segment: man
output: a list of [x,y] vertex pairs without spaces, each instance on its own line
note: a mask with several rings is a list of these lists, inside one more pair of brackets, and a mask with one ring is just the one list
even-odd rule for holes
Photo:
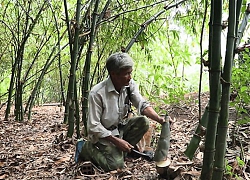
[[[89,141],[86,141],[83,146],[79,157],[84,160],[88,160],[101,167],[105,171],[109,171],[122,168],[124,167],[124,156],[131,151],[140,140],[149,128],[149,122],[148,117],[162,124],[165,122],[164,118],[159,116],[146,100],[142,97],[136,84],[133,80],[131,76],[133,69],[133,59],[126,53],[114,53],[106,60],[106,67],[109,74],[108,78],[93,87],[89,94],[89,103],[88,128]],[[125,121],[124,117],[127,115],[129,107],[128,99],[130,99],[133,106],[137,108],[139,116],[130,118]]]

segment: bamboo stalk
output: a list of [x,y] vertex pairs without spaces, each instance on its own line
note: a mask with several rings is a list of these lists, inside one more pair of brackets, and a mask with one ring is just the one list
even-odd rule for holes
[[[68,12],[67,0],[64,0],[64,8],[66,20],[67,29],[69,41],[70,53],[70,58],[72,61],[73,57],[73,40],[72,40],[73,38],[71,32],[70,26],[70,22]],[[65,104],[64,121],[65,124],[68,123],[69,111],[69,101],[70,97],[68,96],[70,96],[68,90],[67,92]]]
[[205,109],[205,111],[195,131],[195,133],[190,141],[190,142],[187,147],[187,148],[184,153],[190,160],[192,160],[195,152],[197,149],[201,140],[201,138],[205,133],[205,128],[207,128],[208,118],[208,107],[209,109],[208,105]]
[[70,25],[69,21],[70,22],[68,13],[67,0],[64,0],[64,9],[66,20],[67,29],[68,33],[69,42],[70,52],[71,58],[72,60],[72,55],[73,47],[72,46],[73,42],[71,32]]
[[82,109],[83,107],[82,114],[82,121],[84,122],[85,132],[86,136],[87,134],[87,119],[88,105],[88,101],[89,87],[90,71],[91,57],[93,50],[93,45],[96,33],[96,28],[97,12],[100,0],[96,0],[96,1],[93,14],[93,20],[91,26],[91,30],[89,44],[85,62],[84,71],[84,75],[82,80],[83,84],[82,91],[83,95],[82,102]]
[[235,53],[239,53],[239,54],[238,58],[240,63],[243,63],[244,62],[243,57],[243,56],[240,49],[242,49],[239,46],[240,43],[244,32],[247,25],[248,21],[250,17],[250,2],[247,6],[247,7],[244,14],[243,19],[239,28],[237,32],[237,38],[235,42]]
[[210,99],[209,104],[208,117],[209,121],[208,121],[205,144],[205,149],[203,161],[203,165],[201,175],[201,180],[210,180],[212,176],[213,170],[213,166],[215,150],[215,145],[217,129],[217,125],[220,107],[220,90],[221,58],[221,37],[222,25],[221,27],[222,19],[222,0],[211,0],[214,5],[212,10],[211,8],[211,14],[214,14],[212,23],[212,27],[213,39],[211,49],[211,56],[209,60],[210,64],[209,74],[210,78],[209,82],[210,92]]
[[[59,53],[58,56],[58,68],[60,80],[61,96],[61,102],[64,106],[66,102],[65,101],[64,89],[63,82],[62,70],[61,66],[62,68],[61,63],[61,53]],[[56,27],[57,34],[58,44],[58,52],[60,52],[61,44],[60,32],[58,24],[58,19],[56,17],[55,12],[52,6],[50,5],[52,4],[49,4],[53,15],[54,20]],[[68,29],[68,26],[67,27]]]
[[81,4],[81,0],[77,0],[76,14],[76,18],[75,33],[73,47],[71,56],[70,79],[69,77],[68,91],[67,102],[68,102],[67,106],[69,107],[68,110],[68,130],[67,135],[68,137],[72,137],[74,130],[74,123],[75,105],[75,101],[78,99],[75,99],[74,91],[76,78],[76,62],[78,54],[79,43],[80,21]]
[[11,78],[9,87],[8,96],[7,105],[5,113],[5,120],[8,120],[9,114],[10,114],[11,102],[13,90],[15,81],[15,70],[17,66],[17,61],[14,61],[14,64],[12,64]]
[[199,94],[198,98],[199,110],[199,117],[198,115],[199,122],[200,124],[201,118],[201,98],[202,84],[203,68],[203,41],[204,29],[207,15],[208,7],[208,0],[205,0],[205,8],[204,15],[202,23],[201,33],[200,40],[200,70],[199,87]]
[[76,125],[76,129],[77,139],[80,139],[80,114],[79,116],[80,112],[79,105],[77,98],[78,97],[77,94],[77,84],[75,81],[75,85],[74,92],[75,90],[74,94],[75,98],[74,96],[75,100],[75,111]]
[[29,121],[31,118],[31,114],[32,108],[34,104],[34,101],[38,91],[39,90],[42,83],[44,77],[51,64],[53,63],[56,57],[55,55],[55,57],[51,59],[51,58],[55,51],[57,47],[58,46],[54,46],[54,48],[53,48],[51,53],[50,54],[50,55],[47,60],[41,73],[34,88],[31,93],[31,95],[28,100],[25,110],[26,112],[28,109],[28,117]]
[[[106,48],[105,44],[98,54],[98,59],[96,63],[92,74],[92,78],[90,82],[90,85],[88,86],[92,87],[94,80],[94,78],[96,74],[99,67],[100,67],[100,62],[102,54],[103,55],[105,47]],[[107,1],[100,15],[98,20],[97,21],[96,25],[96,29],[98,29],[100,25],[100,23],[108,9],[109,5],[110,7],[111,0],[107,0]],[[99,74],[97,75],[98,77],[97,83],[101,81],[100,75]],[[104,67],[104,72],[100,74],[103,74],[104,76],[105,72],[106,69]],[[113,29],[116,29],[116,26],[114,26]],[[99,44],[98,42],[98,38],[97,40],[97,44]],[[108,42],[104,43],[107,44],[107,43]]]
[[[235,32],[236,36],[238,33],[239,19],[241,11],[242,4],[242,0],[237,0],[236,5],[236,25]],[[236,49],[238,48],[236,45],[236,41],[237,41],[236,39],[234,46],[234,57],[236,53]]]
[[226,141],[228,126],[229,105],[230,91],[230,87],[232,71],[232,66],[234,54],[235,33],[236,17],[236,0],[230,0],[229,3],[229,17],[228,28],[227,41],[226,50],[225,63],[222,76],[222,90],[221,107],[220,116],[218,124],[218,131],[216,143],[216,150],[215,155],[214,170],[212,178],[214,180],[222,180],[225,165],[225,161],[226,145],[227,145]]
[[247,7],[244,14],[243,19],[237,33],[236,45],[235,49],[236,48],[239,46],[241,40],[246,27],[249,19],[250,17],[250,2],[247,6]]

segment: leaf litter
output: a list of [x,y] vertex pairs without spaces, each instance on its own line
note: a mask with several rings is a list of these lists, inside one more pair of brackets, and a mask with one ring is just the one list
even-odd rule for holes
[[[8,121],[4,120],[4,106],[0,111],[0,179],[61,179],[79,179],[100,180],[104,179],[113,180],[155,180],[160,179],[187,180],[195,180],[199,178],[202,167],[203,152],[198,148],[193,159],[189,160],[184,153],[198,123],[198,108],[196,94],[191,94],[185,97],[188,101],[176,105],[168,106],[162,106],[162,111],[168,111],[169,115],[173,121],[171,124],[171,145],[169,151],[169,156],[171,159],[171,163],[167,171],[169,173],[165,176],[160,176],[157,172],[155,162],[146,160],[142,158],[127,158],[125,162],[125,168],[118,170],[105,173],[100,169],[89,162],[81,162],[77,164],[74,163],[75,145],[77,141],[75,137],[69,138],[66,137],[67,131],[67,125],[63,124],[64,109],[55,105],[47,106],[34,107],[31,121],[26,120],[23,122],[15,122],[13,114]],[[250,144],[249,142],[250,128],[249,124],[243,124],[237,130],[235,145],[228,144],[226,155],[227,165],[233,167],[225,173],[224,179],[250,179]],[[230,135],[234,126],[235,112],[231,107],[230,112],[228,142],[231,142]],[[204,93],[202,96],[202,108],[203,112],[208,100],[208,95]],[[157,138],[159,138],[159,132],[153,133],[152,143],[154,149],[156,146]],[[243,165],[235,157],[242,157]]]

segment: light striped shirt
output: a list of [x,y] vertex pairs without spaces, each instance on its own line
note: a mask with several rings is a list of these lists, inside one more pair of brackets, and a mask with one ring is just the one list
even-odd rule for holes
[[[95,143],[100,139],[98,138],[103,138],[112,135],[119,135],[118,129],[116,128],[112,130],[108,130],[111,126],[116,127],[123,121],[124,117],[127,113],[128,109],[128,105],[124,102],[127,102],[128,94],[126,88],[126,86],[122,87],[120,93],[117,92],[110,78],[110,77],[105,80],[101,82],[93,87],[89,94],[89,102],[88,127],[88,131],[89,139],[93,142],[91,143]],[[129,86],[130,88],[132,105],[138,110],[138,116],[147,107],[151,105],[142,97],[143,96],[139,93],[139,89],[136,83],[131,79]]]

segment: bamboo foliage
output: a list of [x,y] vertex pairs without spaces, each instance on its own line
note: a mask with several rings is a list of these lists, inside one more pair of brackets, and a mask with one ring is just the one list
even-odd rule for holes
[[209,121],[208,121],[205,144],[205,150],[204,154],[203,165],[201,175],[201,180],[210,180],[212,176],[215,150],[215,145],[217,128],[217,124],[219,115],[220,105],[220,86],[221,64],[221,37],[222,25],[221,27],[222,19],[222,0],[212,0],[213,5],[213,9],[211,9],[211,14],[213,14],[213,18],[211,23],[212,27],[213,39],[211,49],[211,56],[209,60],[210,64],[209,75],[210,99],[209,103],[208,116]]
[[[13,39],[13,43],[12,48],[15,53],[16,59],[18,61],[13,60],[12,73],[13,74],[11,79],[9,95],[7,106],[5,114],[5,119],[7,119],[10,112],[9,108],[10,108],[13,96],[13,92],[19,92],[15,94],[15,99],[16,103],[19,107],[15,111],[17,119],[23,118],[24,113],[28,111],[31,99],[35,99],[36,94],[31,93],[31,95],[27,93],[33,89],[38,73],[42,71],[38,69],[43,65],[43,59],[46,59],[46,53],[52,58],[53,52],[50,56],[48,51],[50,42],[57,41],[52,32],[53,20],[50,18],[46,18],[46,15],[50,14],[50,11],[48,11],[48,6],[52,8],[52,3],[48,4],[47,0],[40,3],[37,1],[29,1],[29,3],[19,1],[14,3],[8,1],[7,6],[5,6],[5,3],[1,4],[5,7],[5,12],[8,9],[14,9],[14,11],[7,13],[1,21],[8,27],[11,32],[5,34],[11,34]],[[21,102],[26,99],[30,95],[28,103],[25,101],[26,107],[23,111],[23,106]],[[20,21],[13,22],[14,18]],[[21,54],[20,54],[18,49],[21,49],[22,47]],[[55,15],[55,12],[52,12],[52,15]],[[11,7],[15,5],[15,8]],[[37,88],[36,92],[39,91]],[[18,53],[21,55],[16,55]],[[16,81],[16,83],[11,83]],[[34,75],[34,71],[36,71]],[[16,112],[20,112],[20,114]],[[46,62],[45,65],[46,68]]]
[[185,2],[187,0],[182,0],[178,2],[177,2],[174,4],[169,6],[165,6],[163,10],[160,11],[155,14],[142,24],[140,29],[139,30],[135,35],[130,41],[126,47],[124,51],[124,52],[128,52],[134,43],[137,39],[150,23],[151,23],[158,17],[166,11],[174,7],[176,7],[181,4]]
[[64,45],[56,55],[55,52],[56,52],[58,45],[58,43],[57,43],[52,50],[48,58],[45,63],[43,68],[33,89],[30,96],[29,97],[27,104],[25,108],[25,112],[29,111],[28,112],[28,119],[31,119],[31,114],[33,105],[34,105],[35,98],[39,89],[40,89],[41,85],[45,75],[47,72],[52,63],[56,60],[57,57],[64,48],[68,46],[68,44]]
[[[64,106],[66,102],[65,101],[65,97],[63,83],[62,67],[61,58],[61,53],[59,53],[58,56],[58,68],[60,79],[61,96],[61,102]],[[58,44],[58,52],[62,51],[61,50],[60,47],[61,49],[61,44],[60,31],[57,17],[56,16],[55,10],[54,9],[51,5],[50,3],[50,6],[49,6],[52,12],[55,24],[57,34]]]
[[[114,37],[109,38],[113,40],[115,36],[116,37],[120,37],[116,39],[115,43],[108,40],[104,41],[98,41],[101,43],[96,45],[100,47],[100,50],[104,48],[105,44],[107,45],[102,54],[104,55],[98,57],[105,59],[105,56],[111,52],[109,51],[116,51],[120,49],[119,46],[121,46],[128,43],[127,41],[131,35],[133,35],[135,31],[138,27],[138,25],[137,21],[138,19],[140,23],[142,18],[144,23],[146,18],[147,20],[151,15],[151,12],[155,13],[156,12],[166,4],[167,3],[163,1],[147,1],[146,3],[142,2],[138,2],[138,6],[132,5],[134,4],[128,3],[131,1],[123,1],[125,2],[119,4],[115,2],[113,2],[106,14],[104,16],[102,20],[98,23],[97,24],[102,26],[100,29],[100,33],[98,35],[102,36],[100,39],[105,36],[105,34],[109,36],[104,30],[103,25],[107,27],[107,28],[112,29],[117,25],[118,25],[116,30],[114,32]],[[32,37],[36,36],[37,35],[43,35],[38,32],[41,32],[40,25],[45,28],[48,28],[52,31],[48,31],[52,34],[52,39],[56,38],[56,34],[58,37],[57,22],[61,29],[59,29],[61,33],[63,33],[62,29],[66,27],[60,25],[64,25],[63,21],[65,21],[65,17],[56,19],[58,20],[53,27],[46,27],[46,23],[51,23],[50,19],[46,17],[46,13],[44,13],[42,17],[45,20],[41,22],[43,23],[39,23],[37,27],[38,29],[32,33]],[[149,39],[152,32],[153,35],[155,29],[156,31],[155,24],[156,24],[167,17],[164,16],[163,18],[158,18],[156,17],[154,25],[147,27],[147,29],[140,38],[136,40],[135,44],[140,44],[142,43],[137,41],[146,41],[143,38]],[[48,5],[51,6],[55,6],[53,7],[55,11],[60,10],[60,6],[64,3],[58,3],[58,4],[54,1],[50,1],[52,2]],[[40,69],[42,65],[43,66],[40,59],[42,54],[49,54],[48,50],[49,51],[51,51],[53,47],[49,49],[47,45],[47,51],[42,53],[39,57],[39,59],[38,58]],[[70,31],[72,29],[72,25],[74,22],[74,18],[68,18],[71,19],[67,24],[68,25],[69,23],[70,27]],[[65,61],[61,64],[64,64],[67,59],[68,59],[67,54],[66,56],[62,56],[62,61]],[[2,7],[5,8],[5,5],[9,3],[6,2],[13,3],[7,0],[4,0]],[[102,68],[103,64],[100,60],[100,70],[99,74],[103,75],[102,74]],[[68,8],[66,12],[68,12],[69,17],[70,16],[72,12],[72,8]],[[37,42],[36,46],[40,42],[38,38],[31,42],[29,39],[29,42],[33,43]],[[85,12],[88,8],[87,6],[83,5],[82,12]],[[33,4],[32,3],[29,7],[34,9],[38,7]],[[31,49],[34,51],[35,47],[30,46],[31,48],[28,48],[28,52]],[[61,79],[66,79],[66,78],[62,76],[66,76],[65,74],[59,73],[62,74]],[[90,27],[86,24],[88,26],[83,26],[84,28],[86,27],[86,29],[90,30]],[[67,2],[72,5],[74,3],[68,0]],[[100,2],[101,7],[106,2]],[[94,63],[97,57],[96,57],[94,53],[94,59],[93,57]],[[5,13],[5,18],[10,13],[6,12],[8,13]],[[53,17],[53,13],[51,14],[47,14],[50,15],[52,19]],[[87,48],[83,48],[83,52],[86,51]],[[79,66],[85,64],[81,62]],[[145,13],[145,11],[149,11],[150,13]],[[25,52],[25,56],[29,55]],[[33,12],[38,12],[36,11],[32,11],[33,14],[35,14]],[[64,16],[66,16],[66,13],[63,13]],[[63,39],[62,42],[65,42],[65,39]],[[73,39],[72,37],[71,46],[72,44]],[[65,54],[68,53],[66,49]],[[41,97],[41,93],[40,95],[38,94],[39,96],[37,97]],[[39,37],[43,40],[42,36]],[[30,17],[32,17],[32,14],[30,14]],[[89,34],[86,39],[89,38]],[[147,48],[146,44],[144,48]],[[32,70],[31,73],[32,74],[34,70]],[[66,87],[67,85],[67,81],[65,81],[66,83]],[[87,13],[84,15],[88,16]],[[113,31],[112,30],[109,32],[111,33]],[[99,51],[98,49],[98,54],[100,54]],[[86,4],[90,2],[89,0]],[[168,13],[164,13],[167,15],[168,15]],[[60,64],[58,69],[60,69]],[[19,4],[21,5],[20,2],[19,0]],[[178,11],[177,6],[176,9]],[[25,12],[22,14],[26,14]],[[108,13],[110,13],[110,17],[109,15]],[[54,80],[58,82],[60,81]],[[41,92],[43,91],[45,90],[41,90]],[[47,10],[43,11],[46,12]],[[28,3],[25,4],[28,5]],[[25,65],[24,68],[26,68]],[[62,97],[64,97],[63,94]],[[124,8],[127,7],[129,8]],[[120,23],[115,23],[118,22]],[[2,35],[1,38],[3,37]],[[60,58],[59,56],[58,59]]]
[[230,92],[231,77],[232,71],[232,67],[234,55],[235,32],[236,18],[236,0],[230,0],[229,3],[229,14],[228,31],[227,38],[226,53],[224,67],[222,75],[222,88],[221,107],[219,120],[218,125],[218,130],[216,142],[216,149],[215,156],[214,169],[212,179],[215,180],[220,180],[223,178],[223,174],[225,165],[225,159],[224,159],[226,151],[226,144],[228,125],[229,104]]
[[15,39],[17,40],[16,44],[19,45],[16,47],[15,58],[15,62],[12,67],[12,74],[8,97],[9,97],[5,115],[5,119],[8,119],[8,116],[10,112],[11,101],[14,84],[15,83],[16,84],[15,95],[15,117],[17,121],[23,121],[23,117],[24,113],[23,108],[23,100],[22,102],[23,88],[24,82],[22,78],[23,56],[24,58],[25,45],[40,17],[47,4],[46,0],[40,8],[33,20],[28,13],[32,10],[29,4],[28,7],[26,14],[25,12],[25,24],[22,24],[21,19],[22,14],[21,9],[19,12],[19,8],[25,8],[17,6],[18,19],[18,23],[17,28],[19,33],[22,34],[23,32],[23,36],[19,35],[16,38],[14,34],[13,34]]

